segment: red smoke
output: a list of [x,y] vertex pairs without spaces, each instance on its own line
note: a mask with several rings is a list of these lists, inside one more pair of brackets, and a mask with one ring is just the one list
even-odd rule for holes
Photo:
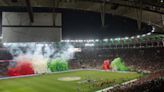
[[103,70],[109,70],[110,68],[110,62],[108,58],[106,61],[105,59],[102,66]]
[[22,62],[17,62],[17,64],[15,68],[9,68],[8,71],[8,75],[11,76],[16,76],[25,75],[34,74],[34,70],[32,66],[32,63],[31,63],[27,61],[20,61]]
[[9,68],[8,71],[8,76],[19,76],[20,75],[18,71],[18,69],[14,68]]

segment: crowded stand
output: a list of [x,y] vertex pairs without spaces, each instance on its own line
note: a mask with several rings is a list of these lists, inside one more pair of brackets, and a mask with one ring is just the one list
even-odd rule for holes
[[120,85],[113,89],[107,90],[107,92],[163,92],[164,90],[164,70],[162,70],[154,72],[149,75],[148,75],[143,78],[141,78],[134,82],[132,82],[128,84],[124,85]]
[[[126,65],[135,69],[136,70],[140,70],[153,71],[161,69],[164,69],[164,64],[163,59],[164,59],[163,55],[164,53],[164,49],[162,48],[146,48],[126,49],[127,48],[119,49],[108,49],[98,48],[96,49],[88,49],[90,50],[85,49],[80,52],[77,52],[75,55],[74,59],[70,60],[70,61],[72,68],[78,67],[79,69],[80,67],[87,68],[101,68],[102,63],[105,59],[109,59],[111,62],[114,58],[118,57],[121,57],[125,62]],[[83,67],[84,66],[86,67]]]
[[[115,49],[102,46],[94,47],[82,47],[77,50],[76,46],[74,46],[74,50],[76,48],[77,51],[74,54],[73,58],[69,59],[67,67],[67,63],[63,64],[57,63],[53,63],[57,61],[55,60],[54,61],[54,62],[42,64],[44,65],[40,67],[39,68],[37,64],[32,65],[23,62],[22,68],[18,67],[18,69],[22,69],[23,71],[19,71],[20,74],[18,74],[17,75],[13,67],[14,65],[16,70],[18,65],[19,67],[21,63],[17,62],[17,63],[12,62],[13,58],[12,54],[7,50],[9,49],[1,49],[1,53],[0,53],[2,57],[0,58],[2,62],[0,62],[1,69],[0,74],[1,78],[7,75],[8,72],[8,76],[14,76],[23,75],[43,73],[47,72],[47,68],[48,68],[53,72],[62,70],[67,70],[69,65],[69,69],[94,69],[111,71],[117,71],[136,72],[143,73],[144,77],[139,78],[135,81],[124,85],[122,84],[117,85],[119,86],[113,87],[114,88],[101,92],[133,92],[131,91],[138,92],[163,92],[161,88],[163,88],[164,86],[164,61],[163,63],[164,57],[163,58],[164,53],[164,49],[161,47],[138,48],[115,48]],[[108,85],[115,83],[115,81],[104,80],[97,84],[101,84],[97,87],[101,86]],[[54,64],[58,64],[66,66],[65,68],[56,69],[57,65]],[[44,71],[40,68],[48,64]],[[115,63],[120,65],[116,65],[116,70],[115,69],[113,64],[114,61]],[[29,73],[24,71],[27,67],[27,71],[29,71],[29,69],[31,69]],[[124,81],[127,79],[122,79],[120,80]],[[50,57],[54,57],[51,54]],[[60,61],[62,60],[57,60],[58,61],[62,62]],[[29,65],[31,66],[27,66],[25,65]],[[31,61],[34,62],[30,64],[32,64],[35,62]],[[118,68],[117,67],[120,67],[120,69]],[[72,47],[71,50],[73,50]],[[30,67],[33,66],[33,68]],[[18,64],[17,66],[15,65]]]
[[78,68],[92,68],[103,69],[103,61],[108,60],[111,62],[116,58],[119,57],[123,59],[126,66],[130,67],[130,71],[135,71],[143,73],[146,76],[136,79],[138,80],[124,85],[120,85],[109,90],[103,91],[101,92],[162,92],[164,91],[163,86],[164,88],[164,61],[163,63],[164,57],[163,58],[164,53],[164,49],[160,47],[154,48],[130,48],[108,49],[106,48],[105,50],[102,46],[102,48],[89,48],[91,49],[84,48],[84,51],[82,48],[82,51],[75,54],[75,58],[70,61],[71,62],[71,66],[73,69],[75,65],[77,69]]

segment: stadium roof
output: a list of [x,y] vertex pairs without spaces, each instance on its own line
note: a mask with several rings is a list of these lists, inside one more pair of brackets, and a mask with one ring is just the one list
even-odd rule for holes
[[35,12],[32,7],[46,9],[44,8],[48,8],[55,12],[58,9],[67,9],[84,10],[89,11],[100,12],[102,16],[102,25],[105,18],[104,14],[107,13],[111,13],[109,14],[124,16],[129,18],[134,19],[138,21],[138,27],[140,28],[141,21],[151,25],[154,25],[160,28],[160,29],[164,29],[164,4],[163,0],[1,0],[0,3],[0,10],[3,11],[13,11],[14,8],[12,7],[22,7],[26,8],[26,11],[28,11],[31,21],[33,18],[33,12]]

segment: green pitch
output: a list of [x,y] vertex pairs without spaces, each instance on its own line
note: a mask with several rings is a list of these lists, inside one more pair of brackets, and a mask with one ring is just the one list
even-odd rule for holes
[[[42,75],[30,77],[18,78],[12,79],[0,80],[0,92],[94,92],[94,91],[114,85],[120,83],[137,78],[143,75],[136,73],[130,73],[112,72],[108,72],[92,70],[80,70],[82,71],[65,72],[61,73],[49,74]],[[77,77],[81,79],[75,80],[69,80],[72,76],[72,78]],[[60,80],[58,79],[63,79],[61,78],[65,78],[65,80]],[[67,78],[68,76],[69,78]]]

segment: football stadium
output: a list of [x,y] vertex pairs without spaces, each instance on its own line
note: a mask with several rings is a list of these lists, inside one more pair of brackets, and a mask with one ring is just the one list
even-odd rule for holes
[[0,0],[0,92],[164,92],[164,0]]

